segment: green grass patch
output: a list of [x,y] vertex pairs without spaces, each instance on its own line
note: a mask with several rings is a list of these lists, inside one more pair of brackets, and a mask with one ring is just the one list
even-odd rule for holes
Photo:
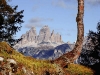
[[77,64],[69,64],[67,69],[65,70],[67,71],[71,74],[69,75],[93,75],[93,70],[91,70],[91,69],[81,65]]

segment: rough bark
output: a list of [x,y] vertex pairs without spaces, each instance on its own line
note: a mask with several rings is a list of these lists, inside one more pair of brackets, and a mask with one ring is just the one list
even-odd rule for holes
[[79,56],[82,49],[82,47],[84,36],[84,25],[83,21],[84,11],[84,0],[78,0],[78,11],[76,19],[77,25],[77,33],[78,31],[77,36],[77,41],[76,42],[73,50],[67,53],[66,53],[60,57],[54,60],[54,62],[58,64],[63,67],[64,67],[70,63],[73,63],[78,57]]

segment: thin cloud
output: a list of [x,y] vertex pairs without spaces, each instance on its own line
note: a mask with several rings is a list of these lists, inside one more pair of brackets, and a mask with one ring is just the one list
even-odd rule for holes
[[96,5],[100,4],[100,0],[86,0],[87,3],[91,5]]
[[36,23],[46,21],[53,21],[53,19],[51,18],[43,18],[35,17],[37,18],[32,18],[30,21],[30,23]]
[[28,22],[30,23],[25,25],[26,28],[30,28],[34,26],[35,27],[44,27],[42,26],[46,25],[41,22],[52,21],[54,20],[51,18],[45,18],[35,17],[37,18],[33,18]]
[[35,28],[39,27],[40,28],[44,26],[43,24],[37,23],[33,23],[25,25],[26,29],[27,28],[37,27]]
[[[75,9],[76,5],[76,1],[74,0],[59,0],[55,1],[52,1],[52,5],[54,6],[63,8],[68,9]],[[74,2],[74,6],[73,4]]]
[[[96,5],[100,4],[100,0],[87,0],[83,1],[91,5]],[[62,0],[65,2],[74,2],[74,3],[78,1],[76,0]]]
[[41,18],[35,17],[37,18],[32,18],[30,21],[30,23],[34,23],[43,21],[43,19]]
[[58,0],[60,1],[55,2],[57,1],[53,1],[52,4],[52,5],[57,6],[64,8],[67,8],[67,6],[64,0]]
[[[77,0],[54,0],[56,1],[52,1],[52,5],[55,6],[63,8],[75,9],[77,5]],[[90,6],[95,6],[100,5],[100,0],[86,0],[84,1],[85,3],[86,4]]]

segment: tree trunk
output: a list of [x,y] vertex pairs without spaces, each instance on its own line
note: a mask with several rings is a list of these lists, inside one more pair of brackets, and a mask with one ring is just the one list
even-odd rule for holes
[[78,31],[77,36],[77,41],[76,42],[73,50],[69,52],[54,60],[54,62],[58,64],[63,67],[64,67],[70,63],[73,63],[79,56],[82,49],[83,42],[84,36],[84,26],[83,22],[84,10],[84,0],[78,0],[78,11],[76,19],[77,25],[77,33]]

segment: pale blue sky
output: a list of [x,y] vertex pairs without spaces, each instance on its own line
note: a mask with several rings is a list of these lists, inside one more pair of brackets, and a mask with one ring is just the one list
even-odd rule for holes
[[[9,3],[13,6],[14,5],[18,5],[18,11],[20,10],[24,10],[24,14],[23,12],[24,17],[23,20],[25,21],[22,25],[21,31],[18,32],[16,36],[18,38],[23,34],[25,34],[32,26],[36,27],[37,31],[37,35],[41,27],[45,26],[43,25],[48,25],[50,27],[51,31],[54,30],[55,30],[56,34],[58,31],[62,36],[63,41],[65,42],[69,41],[72,42],[76,41],[77,35],[77,25],[76,21],[77,9],[77,0],[13,0]],[[88,31],[91,30],[96,31],[96,28],[97,24],[100,20],[100,0],[85,0],[85,8],[84,21],[85,35],[87,35]]]

